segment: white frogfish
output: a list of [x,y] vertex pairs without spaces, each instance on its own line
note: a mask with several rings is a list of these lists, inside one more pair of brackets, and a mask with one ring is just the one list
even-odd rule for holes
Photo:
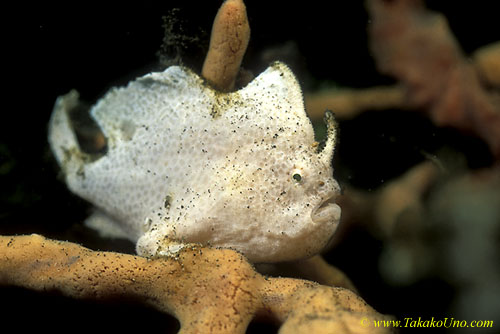
[[112,89],[90,109],[90,115],[99,127],[107,142],[106,154],[95,157],[81,149],[69,113],[80,104],[75,90],[57,99],[49,126],[49,140],[51,148],[63,171],[69,190],[95,205],[95,211],[85,222],[108,236],[125,237],[135,242],[137,254],[145,256],[171,256],[187,245],[194,243],[238,250],[254,263],[266,263],[302,259],[317,254],[327,245],[338,225],[341,209],[334,201],[339,193],[339,185],[333,178],[332,159],[336,138],[335,122],[331,113],[326,112],[327,138],[320,146],[315,140],[313,127],[305,112],[302,92],[294,75],[286,65],[276,62],[242,89],[225,94],[214,90],[200,77],[184,67],[172,66],[161,72],[147,74],[131,82],[125,87]]

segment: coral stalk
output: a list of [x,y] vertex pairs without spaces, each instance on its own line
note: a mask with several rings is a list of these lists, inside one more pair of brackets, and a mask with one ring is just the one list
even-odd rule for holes
[[246,13],[246,8],[242,0],[226,0],[219,10],[213,24],[209,49],[202,70],[202,76],[217,89],[223,91],[229,91],[233,90],[238,72],[250,38],[250,29]]

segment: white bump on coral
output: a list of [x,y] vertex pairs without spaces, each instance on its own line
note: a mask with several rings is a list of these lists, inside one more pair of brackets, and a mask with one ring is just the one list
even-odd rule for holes
[[319,152],[311,123],[305,112],[301,90],[292,72],[284,64],[275,63],[245,87],[233,93],[223,93],[213,90],[198,76],[185,68],[173,66],[160,73],[151,73],[131,82],[127,87],[111,89],[91,110],[91,114],[107,139],[108,149],[105,155],[92,162],[80,149],[67,113],[78,103],[78,95],[74,92],[58,99],[50,122],[49,139],[52,149],[65,172],[67,185],[72,191],[92,203],[110,218],[98,220],[121,231],[137,244],[138,253],[145,256],[165,255],[187,243],[199,243],[239,250],[253,262],[273,262],[305,258],[321,251],[334,233],[340,218],[340,209],[333,201],[339,192],[339,186],[332,176],[331,160],[335,143],[335,129],[333,117],[327,112],[328,137],[325,147]]

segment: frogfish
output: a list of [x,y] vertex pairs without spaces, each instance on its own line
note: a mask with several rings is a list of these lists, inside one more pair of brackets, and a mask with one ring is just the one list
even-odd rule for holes
[[197,74],[182,66],[171,66],[162,72],[149,73],[131,82],[125,87],[113,88],[90,109],[90,115],[106,139],[106,153],[96,156],[81,149],[70,114],[80,104],[78,93],[73,91],[57,99],[49,124],[49,143],[71,191],[91,203],[95,210],[85,223],[108,236],[127,238],[135,242],[137,254],[150,257],[174,255],[185,246],[193,243],[237,250],[255,264],[303,259],[319,253],[329,242],[339,223],[341,210],[335,201],[340,192],[339,185],[333,177],[332,159],[336,142],[336,124],[331,112],[324,113],[328,136],[321,144],[315,141],[313,126],[306,113],[301,89],[295,76],[285,64],[276,62],[241,89],[227,93],[214,90]]

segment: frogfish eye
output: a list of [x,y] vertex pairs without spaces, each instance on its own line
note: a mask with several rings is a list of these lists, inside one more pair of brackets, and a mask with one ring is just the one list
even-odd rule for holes
[[292,176],[292,177],[295,181],[300,182],[302,180],[302,176],[298,173],[294,173]]

